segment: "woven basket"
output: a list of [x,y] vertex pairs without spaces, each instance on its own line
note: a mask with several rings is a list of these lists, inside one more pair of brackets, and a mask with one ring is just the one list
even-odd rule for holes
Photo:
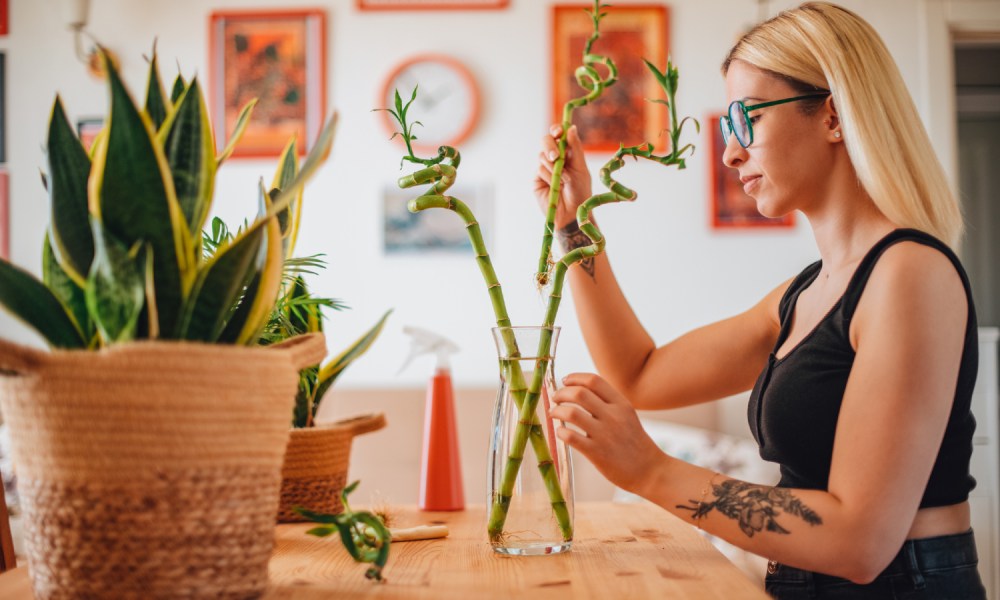
[[292,509],[298,505],[317,512],[337,514],[343,511],[341,493],[346,484],[352,439],[356,436],[381,429],[387,424],[383,414],[378,413],[353,418],[309,428],[292,429],[282,470],[281,496],[278,517],[279,522],[297,522],[306,520]]
[[36,598],[150,598],[177,597],[246,598],[261,595],[266,588],[282,462],[300,368],[319,363],[326,351],[323,336],[310,334],[265,349],[177,342],[136,342],[95,352],[71,351],[38,352],[0,341],[0,407],[9,426],[25,519],[25,533],[29,570]]

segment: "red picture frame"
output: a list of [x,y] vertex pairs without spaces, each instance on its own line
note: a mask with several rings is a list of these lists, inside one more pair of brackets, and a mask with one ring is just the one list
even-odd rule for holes
[[509,0],[356,0],[356,5],[359,10],[366,11],[395,11],[418,10],[490,10],[503,9],[509,7]]
[[233,157],[278,157],[292,135],[298,137],[300,154],[305,154],[317,137],[323,122],[326,102],[326,13],[321,10],[299,10],[295,11],[216,11],[211,14],[209,26],[209,61],[211,112],[218,149],[222,149],[231,134],[240,111],[249,99],[258,99],[248,126],[234,152]]
[[[625,5],[616,3],[606,9],[607,15],[600,22],[600,37],[591,48],[593,53],[611,57],[618,70],[618,82],[606,89],[599,99],[574,111],[572,120],[577,126],[586,149],[601,152],[615,152],[621,144],[630,146],[648,142],[661,149],[666,146],[667,111],[664,105],[646,101],[649,99],[665,99],[664,93],[642,60],[647,59],[661,70],[665,69],[669,40],[669,10],[661,5]],[[552,9],[552,40],[551,57],[552,105],[551,122],[561,122],[563,108],[567,101],[586,93],[576,82],[574,72],[581,65],[584,45],[593,30],[591,18],[586,11],[591,5],[555,5]]]
[[0,0],[0,35],[9,35],[9,0]]
[[9,199],[9,172],[5,166],[0,169],[0,258],[10,261],[10,222]]
[[705,143],[710,152],[709,157],[710,197],[709,202],[711,227],[716,230],[734,230],[752,228],[793,228],[795,224],[795,217],[793,212],[780,218],[771,218],[761,215],[754,199],[745,193],[737,170],[726,166],[723,162],[725,147],[719,127],[719,122],[722,112],[710,114],[701,125],[707,136]]

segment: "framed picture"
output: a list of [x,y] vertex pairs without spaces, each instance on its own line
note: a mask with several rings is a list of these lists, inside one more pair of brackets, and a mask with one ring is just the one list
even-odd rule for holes
[[[668,44],[668,10],[665,6],[642,5],[625,5],[614,3],[600,23],[600,36],[591,49],[593,53],[610,57],[618,68],[618,82],[605,89],[599,99],[574,111],[573,116],[587,150],[615,152],[621,143],[629,146],[649,142],[660,148],[666,147],[667,108],[661,104],[649,102],[645,99],[664,99],[665,95],[643,62],[643,57],[661,69],[665,69]],[[587,94],[576,81],[574,72],[581,65],[584,46],[593,29],[592,20],[582,5],[557,5],[553,7],[552,40],[552,123],[561,122],[564,104],[569,100]],[[605,68],[598,66],[598,71],[605,75]]]
[[[389,256],[399,256],[413,253],[464,254],[473,253],[465,225],[461,218],[450,210],[432,209],[410,214],[406,202],[420,194],[393,186],[386,186],[383,196],[383,213],[384,253]],[[476,216],[481,228],[486,246],[490,248],[494,209],[491,186],[457,185],[445,192],[463,201]]]
[[326,93],[325,64],[326,46],[325,42],[326,16],[321,10],[271,12],[215,12],[211,14],[209,67],[211,82],[211,112],[220,151],[229,138],[241,109],[254,97],[258,100],[249,124],[233,155],[244,157],[278,157],[292,135],[296,135],[303,155],[315,140],[322,124]]
[[722,230],[769,227],[774,228],[793,228],[795,223],[794,212],[780,218],[768,218],[758,212],[755,200],[744,192],[737,170],[730,168],[723,164],[723,155],[725,148],[718,124],[723,113],[716,113],[708,116],[702,124],[707,136],[706,146],[710,151],[710,188],[711,225],[713,229]]
[[82,118],[77,121],[77,133],[79,138],[85,149],[89,152],[94,140],[104,125],[104,119],[100,117],[89,117],[87,118]]
[[10,260],[10,232],[9,189],[9,173],[5,167],[0,167],[0,257],[6,260]]
[[0,52],[0,164],[7,163],[6,148],[6,68],[5,53]]
[[358,9],[367,11],[372,10],[437,10],[460,9],[497,9],[506,8],[509,4],[509,0],[356,0]]
[[0,35],[9,35],[9,0],[0,0]]

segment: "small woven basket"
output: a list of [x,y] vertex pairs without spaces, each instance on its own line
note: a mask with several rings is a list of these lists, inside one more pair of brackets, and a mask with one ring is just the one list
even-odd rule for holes
[[260,596],[266,588],[280,484],[280,472],[300,368],[318,363],[326,353],[322,334],[298,337],[267,348],[156,341],[125,344],[98,351],[39,352],[0,341],[0,406],[8,423],[25,516],[25,540],[35,598],[244,598]]
[[383,413],[355,417],[310,428],[292,429],[282,470],[281,496],[278,517],[279,523],[298,522],[307,520],[294,511],[294,507],[299,506],[321,513],[337,514],[343,511],[341,493],[346,484],[352,440],[356,436],[381,429],[387,424]]

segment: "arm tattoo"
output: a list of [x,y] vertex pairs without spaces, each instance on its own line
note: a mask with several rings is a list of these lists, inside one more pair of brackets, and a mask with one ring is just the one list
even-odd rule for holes
[[[568,253],[578,248],[590,246],[594,243],[585,233],[581,231],[576,220],[575,220],[558,230],[558,236],[565,253]],[[595,259],[592,257],[588,257],[579,262],[580,267],[594,279],[596,280],[595,267]]]
[[776,522],[776,518],[783,513],[798,516],[813,526],[822,524],[821,517],[806,506],[787,489],[783,488],[764,486],[729,479],[712,486],[715,500],[711,502],[689,500],[691,505],[677,505],[676,508],[693,511],[692,519],[696,521],[704,517],[714,509],[724,516],[738,521],[740,529],[749,537],[753,537],[754,533],[764,530],[782,534],[790,533]]

